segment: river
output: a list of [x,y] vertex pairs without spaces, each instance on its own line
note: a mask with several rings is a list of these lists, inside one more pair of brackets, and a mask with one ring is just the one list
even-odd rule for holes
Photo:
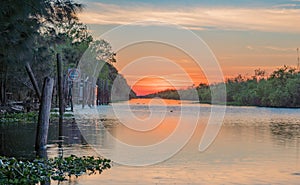
[[[188,101],[160,100],[154,101],[143,99],[136,99],[129,102],[116,103],[112,105],[81,109],[76,114],[76,123],[69,123],[64,126],[65,143],[63,150],[64,155],[75,154],[79,156],[86,155],[110,155],[112,151],[116,151],[117,141],[110,141],[111,136],[128,145],[133,145],[138,147],[154,145],[168,139],[176,129],[181,128],[179,132],[172,138],[171,145],[179,145],[184,134],[194,125],[195,128],[183,148],[173,154],[162,158],[162,152],[153,150],[154,154],[133,155],[129,153],[122,153],[121,164],[114,162],[111,169],[104,171],[101,175],[83,176],[68,182],[61,183],[67,185],[128,184],[240,184],[299,184],[300,180],[300,109],[263,108],[257,107],[239,107],[227,106],[225,115],[221,129],[214,141],[205,151],[199,152],[199,143],[205,132],[211,109],[211,105],[204,105]],[[0,126],[1,154],[14,154],[23,155],[28,154],[28,146],[31,150],[34,139],[28,139],[35,133],[33,124],[7,124]],[[50,128],[48,156],[52,157],[57,156],[60,150],[57,146],[57,123],[52,123]],[[142,164],[145,160],[150,164],[153,157],[157,163],[149,165]],[[138,166],[124,165],[123,159],[128,159],[127,164],[134,163]],[[201,118],[194,124],[192,123],[194,116]],[[119,160],[120,156],[112,156]],[[22,143],[22,141],[27,143],[27,147]],[[170,150],[176,150],[170,146]],[[195,114],[199,110],[199,115]]]

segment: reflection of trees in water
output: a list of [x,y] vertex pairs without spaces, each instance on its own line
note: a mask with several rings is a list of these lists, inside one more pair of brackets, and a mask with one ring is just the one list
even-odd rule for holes
[[7,156],[7,157],[26,158],[31,159],[35,157],[34,148],[35,140],[35,136],[36,132],[35,131],[36,125],[33,123],[9,123],[5,124],[1,124],[0,127],[0,155]]
[[300,123],[298,122],[293,123],[289,122],[272,122],[270,125],[270,130],[272,134],[273,135],[277,137],[282,140],[292,140],[298,138],[300,138]]
[[[23,158],[32,159],[35,157],[34,147],[36,136],[36,123],[10,123],[6,124],[0,124],[0,155],[11,157]],[[74,120],[72,120],[63,122],[62,131],[62,144],[66,147],[79,144],[80,145],[87,145],[87,143],[76,123]],[[49,127],[48,144],[57,146],[55,145],[61,140],[58,140],[59,136],[59,130],[57,122],[52,122]]]
[[71,120],[73,121],[69,121],[64,123],[61,131],[63,143],[61,144],[66,145],[79,144],[86,145],[87,143],[83,136],[82,136],[81,132],[76,123],[74,119]]
[[107,118],[93,118],[87,119],[89,118],[84,118],[82,119],[77,119],[76,122],[76,126],[82,137],[85,141],[87,145],[88,146],[93,148],[94,149],[110,149],[114,147],[114,143],[112,143],[108,133],[112,135],[116,135],[115,131],[115,127],[120,123],[117,119]]

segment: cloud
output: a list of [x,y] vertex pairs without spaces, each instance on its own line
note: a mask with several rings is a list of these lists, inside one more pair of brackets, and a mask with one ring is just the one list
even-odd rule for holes
[[[267,45],[269,46],[254,46],[256,47],[249,45],[248,45],[245,47],[249,50],[266,50],[280,52],[295,52],[296,50],[296,48],[288,47],[282,47]],[[251,55],[253,55],[252,53]]]
[[275,8],[295,8],[299,7],[299,4],[293,3],[289,3],[291,4],[283,4],[272,6]]
[[245,47],[249,50],[254,50],[254,47],[249,45]]
[[292,8],[287,9],[279,8],[219,8],[190,7],[172,8],[165,8],[163,7],[159,8],[148,5],[122,6],[112,4],[96,3],[91,3],[87,8],[87,10],[80,14],[80,19],[84,22],[88,24],[112,25],[119,24],[119,25],[142,21],[155,21],[168,22],[174,24],[178,24],[193,30],[213,29],[230,30],[252,30],[270,32],[289,32],[300,33],[300,24],[298,24],[300,17],[300,9]]
[[296,51],[296,48],[286,48],[282,47],[270,46],[266,46],[263,48],[275,51],[288,52],[292,51]]

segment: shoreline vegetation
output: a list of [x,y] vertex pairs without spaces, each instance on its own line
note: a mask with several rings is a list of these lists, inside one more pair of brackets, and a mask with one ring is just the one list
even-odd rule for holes
[[[255,106],[260,107],[283,108],[300,108],[300,71],[285,65],[277,69],[267,76],[265,71],[260,69],[255,70],[255,75],[251,77],[247,77],[240,75],[226,80],[225,83],[218,83],[210,85],[206,84],[199,84],[198,86],[180,90],[169,89],[144,96],[139,96],[139,98],[152,98],[157,97],[166,99],[185,100],[193,100],[202,103],[211,104],[211,91],[217,92],[216,89],[225,84],[226,88],[226,97],[222,94],[215,94],[215,98],[218,100],[226,99],[226,105],[237,106]],[[218,104],[218,102],[214,102],[214,104]],[[225,103],[220,103],[221,105]]]

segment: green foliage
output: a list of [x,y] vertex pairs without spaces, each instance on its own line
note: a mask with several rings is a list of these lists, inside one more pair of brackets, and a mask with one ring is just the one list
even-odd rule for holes
[[98,171],[99,175],[103,170],[108,169],[111,167],[111,161],[109,160],[91,156],[86,157],[86,156],[80,158],[73,155],[69,156],[71,157],[61,158],[55,158],[51,160],[50,161],[50,165],[52,166],[53,172],[51,177],[53,180],[57,180],[61,181],[63,180],[67,180],[66,177],[70,177],[73,175],[76,177],[86,173],[89,175],[96,174]]
[[5,123],[22,122],[27,122],[25,123],[32,122],[36,122],[38,117],[38,113],[36,112],[29,112],[27,113],[10,113],[0,114],[0,123]]
[[196,87],[199,97],[199,101],[205,103],[207,103],[211,101],[211,93],[209,85],[205,84],[202,83],[201,85],[200,83],[198,87]]
[[62,57],[66,66],[76,66],[87,47],[92,40],[92,36],[88,33],[86,25],[80,23],[77,17],[77,13],[82,10],[83,5],[71,0],[28,0],[24,1],[14,0],[5,0],[1,2],[0,13],[0,41],[0,104],[7,104],[6,92],[12,92],[12,98],[15,100],[22,100],[34,94],[32,90],[28,88],[26,84],[29,80],[24,69],[25,63],[31,64],[33,72],[38,80],[39,86],[42,87],[42,83],[45,76],[54,76],[56,71],[55,69],[56,53],[58,52],[62,53]]
[[83,54],[82,58],[85,62],[81,62],[78,66],[82,71],[84,71],[85,75],[91,77],[96,77],[99,73],[99,78],[107,78],[109,77],[111,71],[113,76],[117,74],[117,70],[111,65],[111,61],[115,61],[114,57],[115,53],[112,50],[111,46],[107,41],[103,40],[95,40],[89,44],[89,46],[85,53]]
[[[83,74],[81,75],[91,79],[95,79],[98,87],[98,93],[97,95],[99,104],[107,104],[112,101],[128,100],[129,98],[136,97],[136,95],[131,89],[123,76],[119,74],[117,69],[112,64],[116,62],[115,55],[116,55],[113,51],[111,45],[106,40],[100,39],[101,40],[96,40],[90,43],[89,47],[84,54],[82,58],[84,62],[79,63],[78,68],[80,68]],[[113,94],[113,97],[110,96]]]
[[227,80],[226,86],[227,88],[227,97],[228,102],[233,103],[233,102],[238,105],[252,105],[257,106],[280,107],[300,107],[300,73],[293,68],[286,66],[284,66],[274,71],[273,71],[269,77],[265,79],[263,77],[265,73],[261,70],[255,70],[255,76],[253,76],[251,80],[244,77],[239,76],[235,78]]
[[35,184],[39,182],[43,182],[47,180],[51,175],[51,170],[48,165],[43,162],[45,161],[39,160],[35,160],[31,162],[27,161],[18,161],[17,159],[13,158],[9,158],[1,157],[0,160],[0,183],[3,184]]
[[112,62],[107,62],[99,61],[99,62],[102,66],[98,76],[97,83],[99,89],[101,94],[105,94],[104,93],[108,95],[109,102],[113,102],[117,101],[128,100],[128,98],[135,98],[136,96],[135,92],[131,89],[126,80],[122,75],[118,73],[117,69],[112,65]]
[[[27,123],[37,122],[38,116],[38,112],[29,112],[25,113],[10,113],[0,114],[0,123],[14,123],[18,122]],[[49,115],[51,116],[50,117],[51,121],[56,120],[59,118],[59,114],[57,113],[53,113]],[[66,119],[70,119],[74,118],[74,117],[73,113],[66,113],[68,112],[64,113],[64,118]]]
[[53,180],[62,181],[67,180],[67,177],[75,176],[76,177],[80,176],[83,174],[87,174],[89,175],[98,173],[100,174],[103,170],[111,168],[111,161],[107,159],[96,157],[88,157],[84,156],[82,157],[78,157],[72,154],[71,156],[63,158],[58,157],[53,159],[36,159],[32,161],[24,161],[13,158],[0,157],[0,184],[6,184],[27,185],[34,184],[47,181],[51,178]]

